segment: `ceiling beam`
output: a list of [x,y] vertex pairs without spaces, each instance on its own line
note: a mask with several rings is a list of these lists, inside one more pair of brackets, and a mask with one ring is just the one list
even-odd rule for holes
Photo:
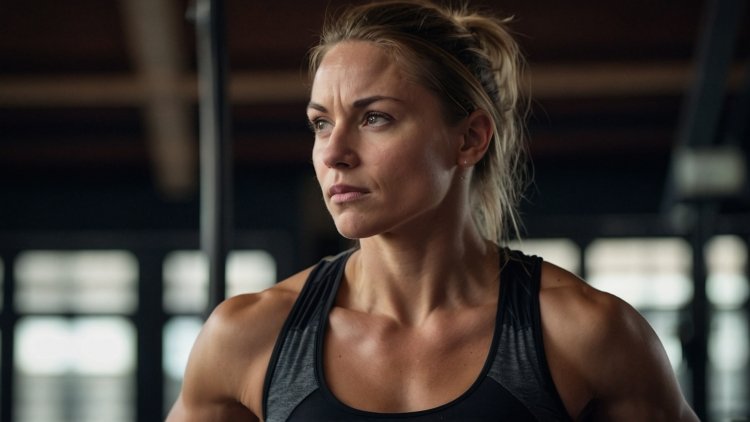
[[[110,98],[98,97],[124,106],[128,100],[137,100],[132,105],[143,107],[148,139],[149,150],[156,183],[160,192],[170,197],[182,197],[196,189],[196,146],[191,109],[192,99],[185,95],[183,76],[187,68],[187,62],[182,53],[183,40],[179,17],[184,15],[175,0],[122,0],[120,4],[129,48],[136,72],[130,82],[132,93],[127,92],[128,81],[120,77],[114,82],[119,82]],[[86,85],[86,79],[78,81],[74,97],[81,97],[88,94],[96,99],[95,85]],[[59,93],[72,90],[73,86],[61,87]],[[103,86],[98,86],[105,92],[109,90]]]
[[[9,77],[0,77],[0,107],[139,107],[152,101],[156,104],[161,96],[166,95],[174,101],[192,104],[197,101],[197,85],[195,76],[175,71],[169,79],[155,71],[156,75],[152,77],[126,75],[109,75]],[[525,84],[534,98],[621,97],[675,95],[683,95],[695,75],[691,63],[590,63],[586,64],[548,64],[532,65]],[[308,97],[308,88],[305,74],[296,71],[268,72],[241,71],[232,73],[230,84],[230,99],[233,104],[289,103],[306,101]],[[737,91],[743,76],[743,68],[749,64],[737,63],[730,70],[729,91]]]

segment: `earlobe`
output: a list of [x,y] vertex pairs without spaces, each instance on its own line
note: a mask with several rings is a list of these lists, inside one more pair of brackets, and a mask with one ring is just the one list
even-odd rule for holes
[[463,141],[459,152],[458,163],[465,166],[469,163],[472,165],[480,160],[486,152],[488,148],[494,133],[494,128],[493,121],[489,114],[483,110],[479,109],[471,113],[464,122],[464,128]]

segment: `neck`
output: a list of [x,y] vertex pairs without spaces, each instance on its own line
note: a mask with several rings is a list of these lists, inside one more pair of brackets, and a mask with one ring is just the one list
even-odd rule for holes
[[476,306],[495,299],[497,295],[488,295],[488,290],[495,292],[497,288],[498,264],[497,247],[481,237],[473,224],[467,224],[463,230],[426,230],[417,237],[413,234],[381,235],[361,240],[361,248],[352,258],[347,268],[344,298],[345,306],[365,312],[384,315],[404,324],[418,324],[426,320],[435,310],[465,306]]

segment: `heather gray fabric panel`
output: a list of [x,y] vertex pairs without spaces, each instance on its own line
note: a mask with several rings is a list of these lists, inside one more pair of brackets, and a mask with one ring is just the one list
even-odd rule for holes
[[542,260],[535,257],[528,257],[513,251],[502,279],[505,284],[501,299],[504,309],[501,319],[501,329],[496,356],[488,375],[505,388],[527,407],[539,421],[549,421],[570,420],[556,390],[549,374],[542,341],[539,308],[540,275]]
[[311,273],[283,327],[271,358],[266,376],[264,390],[264,407],[263,412],[266,422],[285,422],[298,404],[319,387],[315,372],[315,358],[317,334],[320,319],[328,316],[320,316],[324,309],[328,309],[327,304],[335,298],[335,293],[340,282],[345,262],[352,251],[347,251],[335,257],[321,261]]
[[282,422],[287,420],[295,408],[310,394],[319,387],[315,376],[315,348],[316,328],[314,324],[303,330],[295,329],[288,331],[285,343],[279,356],[279,362],[283,363],[276,368],[275,375],[267,397],[268,415],[266,422]]

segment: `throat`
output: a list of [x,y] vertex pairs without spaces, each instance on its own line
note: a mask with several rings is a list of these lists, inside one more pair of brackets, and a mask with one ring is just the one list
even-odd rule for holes
[[345,274],[336,297],[336,305],[342,308],[386,317],[406,326],[423,326],[438,312],[459,312],[463,309],[474,309],[485,306],[496,306],[499,290],[500,266],[496,251],[474,260],[468,259],[452,264],[433,264],[429,263],[401,265],[390,263],[372,262],[361,256],[355,255],[346,269]]

